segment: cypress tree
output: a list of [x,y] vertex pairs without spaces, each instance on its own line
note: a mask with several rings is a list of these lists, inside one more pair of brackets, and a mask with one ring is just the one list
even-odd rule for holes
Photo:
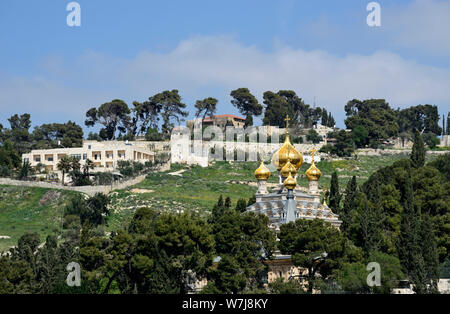
[[425,165],[425,149],[423,140],[421,134],[416,130],[415,129],[414,136],[414,143],[412,148],[412,152],[410,158],[411,158],[412,166],[415,168],[419,168]]
[[420,223],[419,214],[414,205],[412,182],[411,173],[411,168],[407,168],[408,174],[406,181],[401,184],[401,201],[403,209],[401,220],[400,233],[397,252],[398,251],[400,261],[402,266],[410,281],[413,283],[416,293],[422,293],[426,292],[426,272],[424,260],[422,254],[420,234]]
[[378,251],[380,247],[380,243],[382,238],[381,233],[382,232],[381,227],[383,219],[380,206],[377,206],[367,199],[363,193],[364,196],[359,204],[358,209],[358,217],[359,231],[357,237],[358,241],[364,252],[366,257],[371,256],[374,252]]
[[256,198],[254,195],[250,197],[248,201],[247,206],[249,206],[255,203],[256,203]]
[[437,285],[439,278],[439,257],[437,249],[436,239],[434,233],[433,227],[433,223],[432,219],[429,214],[423,212],[421,222],[421,239],[422,255],[424,260],[427,283],[426,287],[428,293],[437,293]]
[[357,186],[356,180],[356,176],[353,176],[351,180],[347,184],[345,193],[345,197],[343,207],[339,217],[342,221],[341,229],[344,233],[348,233],[352,218],[352,213],[356,206],[355,201]]
[[324,126],[328,126],[328,113],[326,109],[323,109],[322,114],[321,124]]
[[445,120],[445,116],[443,113],[442,118],[443,118],[442,121],[442,134],[443,136],[446,135]]
[[246,200],[241,198],[241,199],[238,200],[237,203],[235,210],[238,212],[245,212],[246,210],[247,204]]
[[332,173],[331,181],[329,203],[330,208],[336,213],[339,214],[340,210],[340,204],[341,196],[339,190],[338,176],[336,171]]
[[450,135],[450,111],[447,116],[447,122],[446,135]]
[[215,204],[212,210],[212,214],[211,218],[210,223],[213,223],[217,221],[222,215],[224,211],[224,208],[223,197],[221,194],[216,205]]
[[224,206],[223,205],[223,197],[221,194],[218,200],[217,206],[220,207]]
[[231,201],[230,197],[227,197],[225,200],[225,208],[229,208],[227,209],[231,208]]
[[328,116],[327,123],[329,124],[326,126],[330,127],[334,127],[335,123],[335,120],[331,113],[331,111]]

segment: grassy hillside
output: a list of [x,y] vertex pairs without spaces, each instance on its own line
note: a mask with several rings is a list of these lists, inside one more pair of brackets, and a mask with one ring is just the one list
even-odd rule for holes
[[0,251],[8,250],[10,246],[15,246],[19,237],[27,232],[35,232],[39,233],[41,237],[41,241],[44,241],[47,235],[53,232],[58,232],[60,229],[62,210],[69,196],[75,192],[68,191],[61,191],[49,189],[0,185],[0,236],[9,236],[9,239],[0,239]]
[[[196,165],[191,167],[175,164],[167,172],[150,174],[142,183],[124,190],[116,191],[111,194],[113,201],[109,230],[127,225],[137,207],[146,206],[160,210],[180,210],[187,209],[196,210],[203,213],[210,211],[221,194],[225,197],[230,195],[234,207],[239,198],[249,199],[257,189],[253,172],[260,165],[256,162],[216,162],[206,169]],[[353,175],[357,176],[357,181],[361,184],[377,169],[391,164],[397,160],[408,157],[404,155],[393,155],[391,156],[362,156],[355,160],[322,161],[316,164],[321,170],[323,175],[319,182],[321,187],[329,187],[333,171],[337,171],[339,175],[340,188],[344,190],[347,183]],[[304,187],[308,187],[308,182],[304,174],[311,164],[303,164],[300,169],[298,183]],[[278,182],[277,174],[273,173],[268,182],[273,184]],[[171,173],[178,173],[178,175],[171,175]]]
[[[180,165],[173,165],[170,171],[150,174],[142,183],[124,190],[120,190],[110,193],[112,200],[108,230],[113,230],[127,226],[137,207],[147,206],[160,210],[166,210],[175,211],[187,209],[194,210],[204,213],[209,212],[221,194],[225,197],[230,196],[234,207],[239,198],[249,199],[254,194],[257,188],[253,172],[259,165],[255,162],[217,162],[207,168],[196,166],[189,167]],[[69,196],[76,192],[58,191],[49,189],[6,186],[0,186],[0,236],[10,236],[10,239],[0,239],[0,252],[16,244],[19,237],[26,232],[39,232],[42,241],[53,231],[59,232],[63,207],[66,203]],[[329,187],[332,171],[338,171],[340,187],[344,189],[347,182],[353,175],[357,176],[358,183],[362,183],[377,169],[391,164],[395,161],[407,157],[401,154],[391,156],[374,156],[360,157],[356,160],[323,161],[317,164],[323,175],[319,182],[321,186]],[[303,164],[300,169],[298,183],[305,188],[308,184],[304,174],[310,164]],[[278,178],[274,172],[268,182],[277,184]],[[436,157],[427,155],[428,160]],[[175,171],[179,175],[172,175]]]

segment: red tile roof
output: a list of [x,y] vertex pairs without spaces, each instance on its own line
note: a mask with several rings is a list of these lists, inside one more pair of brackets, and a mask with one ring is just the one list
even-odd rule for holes
[[[230,117],[236,119],[245,121],[245,118],[240,117],[230,114],[224,114],[220,115],[215,115],[214,118],[219,118]],[[211,117],[205,117],[206,118],[202,121],[208,120],[211,120]]]

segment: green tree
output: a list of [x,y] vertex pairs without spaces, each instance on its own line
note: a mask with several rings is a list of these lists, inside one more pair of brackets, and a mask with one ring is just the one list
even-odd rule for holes
[[442,130],[439,126],[439,116],[438,109],[436,105],[431,105],[428,104],[424,105],[412,106],[402,110],[397,110],[397,119],[399,127],[399,132],[406,131],[410,132],[415,129],[420,131],[422,134],[423,132],[427,133],[429,132],[435,134],[436,136],[441,134]]
[[166,137],[174,126],[170,119],[175,119],[179,125],[182,118],[187,117],[188,113],[189,112],[182,110],[186,108],[186,104],[182,103],[178,90],[174,90],[170,91],[167,90],[150,97],[149,101],[156,107],[161,109],[161,114],[163,122],[162,127],[162,132]]
[[324,126],[328,126],[328,113],[326,109],[323,109],[322,112],[321,124]]
[[322,141],[322,137],[318,135],[318,134],[314,129],[310,129],[307,134],[306,139],[311,142],[316,144]]
[[8,140],[13,144],[14,149],[19,155],[19,156],[30,151],[32,147],[33,143],[32,137],[29,131],[31,125],[30,114],[25,113],[20,116],[16,114],[10,117],[8,120],[10,124],[10,129],[2,129],[2,137],[1,141],[4,142]]
[[33,142],[33,149],[49,149],[63,147],[69,148],[74,147],[82,147],[83,137],[83,131],[81,127],[74,122],[68,121],[67,123],[61,124],[60,123],[44,124],[35,128],[32,134]]
[[206,115],[211,117],[215,114],[218,101],[217,99],[210,97],[209,97],[202,100],[197,100],[195,105],[196,111],[195,115],[196,117],[197,118],[202,115],[202,119],[205,119]]
[[341,232],[330,224],[320,219],[309,220],[299,219],[294,222],[282,225],[278,236],[280,240],[278,246],[282,254],[291,254],[293,265],[302,267],[308,269],[308,291],[311,293],[315,287],[318,287],[318,279],[316,274],[320,274],[324,280],[342,263],[345,256],[345,240]]
[[104,103],[97,109],[94,107],[90,109],[86,112],[86,116],[85,125],[89,127],[94,126],[97,122],[105,126],[100,131],[100,137],[106,140],[112,140],[116,139],[116,132],[118,129],[121,133],[125,133],[130,121],[129,113],[131,112],[128,106],[124,101],[119,99],[115,99],[110,102]]
[[399,128],[396,119],[397,116],[395,112],[384,99],[371,99],[362,101],[355,99],[349,101],[345,107],[346,117],[345,123],[348,129],[354,130],[358,126],[363,126],[368,133],[370,147],[377,147],[381,144],[383,140],[386,140],[391,137],[397,135]]
[[69,172],[71,169],[71,160],[69,157],[65,156],[63,156],[60,160],[57,165],[58,171],[59,169],[62,173],[62,185],[64,185],[65,174]]
[[340,213],[340,209],[341,193],[340,195],[338,176],[336,170],[332,173],[330,189],[329,201],[329,205],[330,207],[335,213],[339,214]]
[[431,132],[426,132],[428,133],[423,133],[422,136],[424,143],[431,149],[435,148],[436,146],[440,144],[440,140],[435,134]]
[[416,130],[414,133],[414,143],[412,149],[411,156],[410,156],[413,168],[417,168],[422,167],[425,163],[425,155],[426,153],[423,140],[421,134]]
[[21,159],[17,152],[16,152],[12,143],[8,140],[7,139],[0,147],[0,176],[7,176],[11,175],[12,171],[15,169],[20,167],[21,163]]
[[351,180],[348,181],[345,192],[345,196],[342,209],[339,214],[339,217],[342,222],[341,229],[344,234],[347,234],[352,223],[352,219],[354,211],[356,207],[356,203],[355,200],[357,192],[356,176],[353,176]]
[[356,146],[357,147],[362,148],[360,147],[364,147],[369,144],[369,134],[365,127],[361,125],[357,125],[352,131],[353,136],[353,140]]
[[420,237],[420,214],[414,204],[412,181],[411,174],[409,168],[409,174],[401,188],[402,197],[401,198],[403,208],[399,241],[398,246],[398,252],[400,261],[405,272],[414,285],[416,293],[424,293],[426,290],[426,272],[425,265],[421,250]]
[[427,281],[425,287],[424,287],[428,293],[437,293],[437,286],[439,279],[439,258],[435,236],[434,231],[434,227],[432,219],[429,214],[422,214],[420,224],[420,243],[422,250],[422,255],[424,262]]
[[258,101],[255,96],[251,94],[248,88],[239,88],[230,92],[230,96],[232,97],[231,103],[239,110],[241,114],[245,115],[246,117],[245,127],[252,126],[253,124],[253,116],[258,116],[262,114],[263,107]]
[[275,235],[268,227],[268,217],[251,213],[242,213],[238,212],[234,209],[225,209],[224,213],[213,225],[213,231],[215,242],[215,250],[217,255],[221,257],[216,268],[211,268],[208,278],[208,286],[204,292],[227,293],[239,293],[245,291],[251,291],[262,288],[264,283],[264,275],[267,271],[267,267],[266,260],[270,258],[275,247]]
[[238,212],[242,212],[241,213],[246,211],[247,206],[247,202],[246,200],[241,198],[241,199],[238,200],[237,203],[235,210]]
[[19,172],[19,179],[23,179],[27,178],[32,174],[33,170],[33,169],[30,164],[29,161],[25,160],[21,166]]

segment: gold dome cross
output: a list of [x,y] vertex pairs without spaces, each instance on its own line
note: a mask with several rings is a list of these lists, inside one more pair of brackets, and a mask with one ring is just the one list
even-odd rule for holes
[[288,133],[289,121],[292,119],[290,119],[288,114],[287,114],[285,119],[283,120],[286,121],[286,130]]

